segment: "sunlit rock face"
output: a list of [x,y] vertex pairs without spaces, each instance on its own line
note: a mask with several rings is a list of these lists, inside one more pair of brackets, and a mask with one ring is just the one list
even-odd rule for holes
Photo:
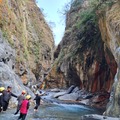
[[[28,88],[24,86],[19,76],[16,75],[14,71],[15,59],[15,50],[11,48],[9,43],[7,41],[2,35],[2,32],[0,32],[0,86],[2,86],[6,88],[8,87],[6,86],[10,86],[12,87],[12,91],[15,95],[19,96],[21,94],[22,90],[26,90],[27,94],[30,94],[33,98],[34,96],[34,95],[32,91]],[[17,102],[17,98],[12,97],[11,101],[10,99],[10,105],[8,106],[12,107],[16,106]]]
[[112,7],[108,9],[104,15],[103,15],[99,21],[100,30],[101,30],[102,39],[104,40],[105,44],[109,49],[112,53],[114,57],[116,62],[117,62],[117,72],[116,76],[114,80],[113,89],[112,87],[110,101],[107,108],[106,113],[107,115],[112,116],[119,116],[120,110],[120,46],[119,48],[120,44],[120,5],[118,0],[117,3],[112,6]]
[[84,89],[88,91],[95,92],[102,90],[104,90],[110,92],[112,84],[113,84],[115,75],[117,70],[117,65],[114,56],[112,52],[107,45],[105,45],[103,40],[102,39],[101,34],[102,30],[101,32],[97,23],[96,25],[93,20],[88,20],[81,24],[82,17],[81,19],[80,14],[84,9],[88,8],[88,1],[86,0],[81,1],[75,0],[71,7],[70,11],[67,14],[66,23],[66,27],[64,36],[62,40],[58,46],[54,54],[55,59],[56,59],[53,67],[51,71],[47,77],[46,78],[46,88],[51,88],[58,87],[65,88],[74,85],[78,86],[82,89]]
[[28,84],[28,82],[32,84],[34,82],[41,79],[44,72],[45,71],[50,67],[53,60],[53,56],[52,58],[54,47],[54,42],[52,32],[49,27],[44,18],[44,16],[41,11],[37,6],[35,2],[35,0],[1,0],[0,3],[0,29],[2,30],[3,34],[3,35],[10,44],[10,45],[14,50],[15,48],[15,66],[14,64],[15,71],[21,78],[24,84]]

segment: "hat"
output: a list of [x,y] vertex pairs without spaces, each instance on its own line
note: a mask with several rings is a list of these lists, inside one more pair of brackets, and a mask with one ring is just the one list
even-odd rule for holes
[[24,90],[23,89],[22,94],[26,94],[26,91]]
[[4,87],[0,87],[0,92],[1,92],[6,89]]
[[31,99],[31,97],[32,96],[28,95],[26,97],[27,100]]

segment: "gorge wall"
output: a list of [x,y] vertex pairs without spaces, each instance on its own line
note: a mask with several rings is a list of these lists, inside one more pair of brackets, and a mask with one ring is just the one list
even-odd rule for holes
[[[3,34],[3,36],[9,43],[12,48],[15,49],[15,59],[12,65],[12,69],[14,70],[17,75],[19,75],[22,80],[24,84],[28,84],[30,85],[37,81],[42,81],[44,73],[45,72],[50,68],[51,64],[53,61],[54,41],[51,29],[49,27],[44,18],[44,16],[40,10],[37,6],[35,2],[35,0],[1,0],[0,3],[0,28]],[[10,59],[11,58],[2,58],[6,61]]]
[[[47,24],[44,19],[44,16],[36,5],[35,0],[1,0],[0,3],[0,63],[0,86],[12,85],[14,93],[20,93],[21,89],[26,89],[32,96],[32,92],[26,87],[22,83],[30,86],[36,82],[41,81],[45,78],[44,82],[45,88],[67,88],[73,85],[78,86],[79,88],[93,93],[101,91],[104,91],[108,93],[111,93],[110,98],[105,114],[111,116],[119,116],[120,110],[120,95],[119,91],[120,87],[119,58],[119,45],[120,33],[119,29],[120,23],[120,4],[119,0],[74,0],[69,11],[66,12],[66,25],[64,37],[56,49],[54,53],[54,42],[52,32]],[[53,58],[53,51],[55,56]]]
[[119,116],[120,110],[120,92],[119,94],[120,88],[120,79],[119,66],[120,61],[119,54],[120,33],[119,29],[120,23],[120,4],[119,0],[105,0],[107,1],[101,0],[102,1],[96,0],[75,0],[72,4],[70,10],[66,14],[67,18],[66,19],[66,27],[64,36],[62,40],[58,46],[54,54],[55,61],[53,67],[50,72],[46,78],[45,82],[46,88],[56,88],[54,87],[64,88],[68,87],[72,85],[78,86],[82,89],[86,90],[93,93],[100,91],[106,91],[110,93],[110,97],[105,114],[111,116]]
[[120,101],[119,103],[120,99],[120,72],[119,74],[120,68],[120,43],[119,45],[120,41],[120,1],[115,1],[115,4],[112,5],[110,9],[107,9],[103,16],[102,15],[100,19],[99,20],[99,26],[101,31],[102,39],[105,43],[108,48],[109,48],[113,55],[117,64],[117,71],[116,75],[114,79],[114,83],[112,88],[111,93],[110,101],[107,107],[106,114],[110,116],[119,116],[120,108]]
[[88,5],[88,1],[86,0],[77,0],[73,2],[73,3],[70,10],[67,14],[66,23],[66,27],[64,36],[62,40],[58,46],[54,54],[55,60],[55,62],[53,68],[50,73],[47,77],[46,84],[47,87],[68,87],[72,85],[73,84],[80,87],[92,92],[94,92],[102,90],[102,89],[107,91],[110,92],[112,84],[113,84],[115,75],[117,70],[117,65],[114,56],[111,51],[108,47],[103,41],[101,35],[101,34],[97,20],[96,13],[93,12],[95,8]]

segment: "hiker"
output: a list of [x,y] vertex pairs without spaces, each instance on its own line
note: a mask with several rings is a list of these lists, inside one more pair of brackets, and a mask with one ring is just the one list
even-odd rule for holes
[[26,91],[24,89],[19,97],[18,95],[17,101],[18,101],[17,109],[15,113],[13,114],[15,115],[19,112],[21,104],[22,104],[22,102],[25,98]]
[[3,111],[6,111],[8,107],[9,103],[10,98],[11,100],[11,96],[18,98],[17,97],[17,96],[11,92],[12,87],[8,86],[6,91],[5,89],[3,92]]
[[0,113],[3,109],[3,91],[6,89],[4,87],[0,87]]
[[20,109],[20,115],[18,119],[19,120],[20,119],[25,120],[26,116],[28,112],[29,106],[29,100],[32,98],[30,97],[32,96],[28,95],[26,97],[22,102]]
[[35,93],[36,97],[34,99],[36,102],[36,104],[34,108],[34,111],[37,111],[40,104],[41,96],[39,93],[43,93],[41,92],[42,91],[38,92]]

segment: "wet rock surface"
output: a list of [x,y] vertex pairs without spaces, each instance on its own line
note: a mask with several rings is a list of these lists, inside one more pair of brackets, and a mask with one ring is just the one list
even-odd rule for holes
[[93,114],[89,115],[86,115],[82,117],[82,120],[120,120],[120,118],[111,117],[99,115]]
[[[43,98],[47,101],[48,98],[50,100],[48,101],[55,102],[57,101],[59,104],[59,102],[64,103],[69,103],[82,104],[87,105],[93,107],[94,107],[105,110],[107,104],[109,100],[110,94],[111,93],[109,93],[104,90],[103,90],[99,92],[93,93],[77,88],[79,87],[74,87],[74,89],[72,89],[71,88],[71,87],[67,89],[69,90],[61,90],[54,92],[56,91],[52,91],[52,89],[45,93],[50,97],[45,97]],[[69,93],[68,91],[71,89],[71,90]]]

